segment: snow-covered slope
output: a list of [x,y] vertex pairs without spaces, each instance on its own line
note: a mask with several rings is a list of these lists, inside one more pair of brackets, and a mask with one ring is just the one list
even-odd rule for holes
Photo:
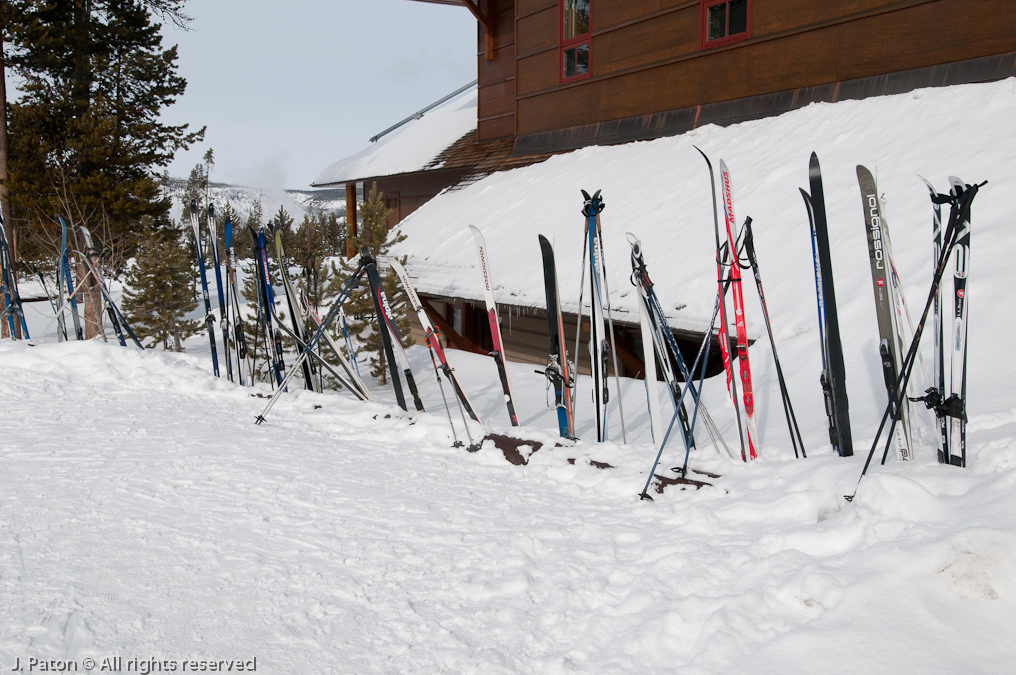
[[[717,453],[703,434],[690,460],[701,490],[669,488],[652,503],[637,500],[652,460],[641,381],[622,382],[629,444],[622,444],[613,408],[608,443],[556,443],[555,413],[546,406],[545,380],[529,365],[509,364],[524,437],[543,443],[524,466],[512,466],[490,440],[474,455],[453,447],[440,391],[423,347],[408,350],[428,412],[409,416],[394,407],[391,391],[377,387],[378,403],[361,404],[340,393],[289,392],[260,427],[252,422],[267,400],[210,376],[207,337],[193,337],[184,356],[92,343],[0,343],[0,664],[28,669],[30,659],[103,659],[244,659],[256,658],[259,672],[296,673],[882,673],[1009,673],[1016,653],[1010,634],[1016,611],[1016,400],[1004,339],[1016,326],[1007,265],[990,258],[1016,249],[1010,218],[1016,141],[1009,132],[1016,80],[806,108],[784,117],[624,147],[587,149],[480,182],[431,202],[406,222],[410,268],[423,289],[479,297],[481,286],[467,221],[485,229],[499,298],[539,306],[542,294],[536,232],[556,233],[564,300],[576,303],[581,229],[579,188],[603,188],[608,206],[603,219],[614,304],[630,303],[624,230],[640,234],[661,301],[673,307],[675,324],[696,327],[713,305],[712,218],[703,165],[691,143],[730,165],[739,219],[752,214],[770,313],[810,458],[792,459],[766,339],[750,348],[762,442],[759,460],[746,465]],[[918,172],[944,188],[949,174],[990,182],[975,201],[972,241],[968,469],[938,465],[927,415],[916,461],[875,466],[848,504],[886,399],[876,356],[874,310],[854,166],[876,168],[912,312],[924,303],[930,266],[930,207]],[[807,227],[800,195],[811,150],[818,150],[825,174],[856,456],[848,460],[831,454],[818,382],[819,353]],[[469,433],[510,432],[494,365],[486,356],[450,351],[448,357],[488,427]],[[721,377],[706,381],[703,395],[728,442],[736,443]],[[588,378],[580,378],[577,434],[591,438]],[[746,309],[755,334],[765,336],[753,290]],[[665,453],[659,474],[684,460],[676,442]],[[33,304],[32,325],[46,318],[43,303]]]
[[[269,189],[223,184],[212,184],[209,190],[212,202],[219,210],[228,202],[245,222],[255,205],[260,203],[264,221],[269,220],[282,206],[298,224],[304,214],[319,211],[345,213],[345,198],[333,190],[295,190]],[[170,217],[180,222],[185,214],[184,198],[186,181],[180,180],[172,180],[166,192],[171,200]]]
[[[476,224],[485,234],[497,300],[515,305],[543,306],[544,292],[538,233],[554,235],[562,302],[566,311],[577,310],[584,223],[580,191],[602,189],[606,205],[602,222],[608,280],[613,306],[636,316],[626,231],[641,237],[650,276],[674,327],[705,330],[714,306],[716,289],[713,215],[707,169],[695,145],[710,155],[715,167],[722,157],[731,171],[737,222],[751,215],[767,302],[792,398],[815,443],[823,443],[824,413],[818,381],[821,363],[809,226],[799,188],[808,188],[808,156],[816,150],[822,166],[854,443],[858,452],[866,452],[887,401],[878,354],[878,336],[861,198],[855,168],[862,163],[876,173],[909,306],[916,322],[927,298],[932,268],[932,209],[922,175],[945,192],[950,174],[972,182],[990,180],[974,201],[971,243],[969,377],[969,409],[973,414],[1008,415],[1016,398],[1016,361],[999,358],[1000,339],[1013,325],[1014,303],[1008,265],[995,263],[990,256],[1016,249],[1016,234],[1011,215],[1016,182],[1016,136],[1008,132],[1016,105],[1016,77],[999,82],[922,90],[907,94],[811,106],[776,117],[723,128],[708,126],[682,136],[620,146],[585,148],[538,164],[497,174],[433,199],[402,222],[407,238],[396,251],[410,255],[407,268],[421,292],[482,299],[483,285],[468,224]],[[750,275],[745,274],[745,307],[750,336],[759,339],[750,351],[762,444],[788,453],[783,412],[757,294]],[[913,375],[917,392],[927,387],[920,365]],[[927,454],[934,437],[930,424],[922,432]],[[951,298],[952,284],[947,278],[942,294]],[[930,360],[931,335],[922,344]]]
[[[859,673],[1008,673],[1015,651],[1008,634],[1016,609],[1016,445],[1016,414],[974,416],[971,469],[941,467],[931,460],[876,470],[849,505],[840,496],[853,488],[860,464],[816,450],[810,460],[774,459],[770,452],[750,465],[722,459],[709,448],[695,452],[693,468],[723,474],[698,491],[669,489],[653,503],[637,500],[653,452],[649,443],[553,446],[553,412],[543,407],[542,377],[528,367],[509,363],[528,437],[545,443],[524,466],[511,466],[489,440],[475,456],[454,448],[425,350],[409,350],[430,412],[407,418],[382,391],[383,403],[361,404],[346,396],[291,392],[260,427],[252,423],[266,400],[209,376],[206,356],[145,352],[90,342],[36,346],[0,343],[3,471],[0,478],[0,658],[7,669],[34,659],[70,659],[78,666],[112,656],[166,661],[257,658],[258,672],[281,673]],[[488,358],[454,351],[450,356],[482,414],[503,432],[506,419]],[[632,381],[628,405],[641,396]]]

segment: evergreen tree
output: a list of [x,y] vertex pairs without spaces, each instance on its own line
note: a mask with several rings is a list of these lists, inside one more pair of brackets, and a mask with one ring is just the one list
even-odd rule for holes
[[194,289],[193,250],[179,231],[170,227],[159,228],[150,223],[145,226],[135,257],[135,262],[128,272],[123,306],[126,318],[140,339],[151,339],[156,343],[161,342],[164,349],[170,349],[169,340],[173,340],[172,351],[183,351],[182,342],[201,328],[203,322],[183,318],[189,313],[195,310],[198,304]]
[[184,219],[185,223],[189,224],[190,211],[189,211],[192,201],[195,203],[198,211],[199,217],[204,215],[207,178],[206,168],[204,164],[198,163],[192,169],[188,177],[184,192]]
[[[260,199],[253,204],[245,222],[240,227],[238,223],[234,223],[234,228],[238,230],[237,239],[235,246],[237,250],[238,257],[243,258],[253,255],[253,250],[256,245],[256,234],[264,223],[263,208]],[[254,235],[250,234],[253,229]]]
[[[289,215],[284,206],[280,206],[278,211],[274,215],[272,219],[273,227],[282,231],[282,237],[283,249],[286,257],[287,267],[291,266],[294,253],[299,250],[295,232],[293,228],[294,219]],[[269,248],[271,256],[275,252],[274,234]]]
[[[228,200],[221,208],[217,208],[216,212],[217,230],[217,235],[220,253],[220,259],[225,266],[225,255],[226,251],[225,236],[225,225],[227,221],[231,223],[233,233],[232,246],[238,257],[250,256],[250,251],[242,251],[238,245],[240,241],[245,241],[247,238],[241,238],[243,226],[239,221],[239,215]],[[232,264],[236,265],[235,259]]]
[[[411,326],[409,301],[393,269],[383,265],[383,258],[388,256],[391,247],[405,240],[407,236],[397,229],[389,230],[386,223],[392,211],[385,206],[383,197],[374,182],[366,199],[358,208],[363,217],[360,233],[354,240],[357,250],[365,245],[378,262],[382,285],[392,312],[392,321],[404,346],[409,347],[413,343],[410,333]],[[352,293],[346,307],[346,312],[352,319],[349,325],[349,331],[367,353],[371,376],[379,379],[383,385],[387,380],[387,366],[368,283],[365,278]],[[328,284],[326,296],[335,297],[355,271],[359,258],[343,260],[337,276]],[[398,261],[404,265],[408,256],[402,256]]]
[[340,220],[339,216],[335,212],[320,215],[321,222],[322,242],[326,256],[345,256],[346,250],[346,228],[344,219]]
[[[21,98],[9,107],[10,153],[8,190],[18,198],[12,202],[12,224],[17,227],[22,259],[40,261],[55,255],[59,240],[59,227],[51,216],[57,212],[73,227],[88,225],[98,245],[113,252],[106,265],[113,274],[120,273],[140,242],[142,218],[163,219],[170,205],[160,194],[156,169],[169,163],[175,151],[200,140],[204,131],[187,132],[187,125],[173,126],[160,123],[160,112],[182,94],[187,83],[176,74],[177,48],[162,49],[159,23],[153,22],[153,14],[184,24],[183,0],[49,0],[30,4],[29,10],[15,17],[19,30],[7,32],[21,36],[13,63],[23,79]],[[93,286],[86,291],[86,326],[97,326],[101,297]]]

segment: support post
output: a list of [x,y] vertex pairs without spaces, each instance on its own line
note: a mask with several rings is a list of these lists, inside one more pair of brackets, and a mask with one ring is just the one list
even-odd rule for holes
[[356,182],[350,182],[345,184],[346,194],[346,259],[354,259],[358,255],[358,251],[355,240],[358,234],[357,227],[357,215],[356,186]]

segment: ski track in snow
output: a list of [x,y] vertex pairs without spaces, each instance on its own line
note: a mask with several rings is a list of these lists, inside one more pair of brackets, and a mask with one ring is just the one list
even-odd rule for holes
[[[752,672],[870,672],[874,662],[897,672],[1001,672],[1013,649],[1002,637],[1016,608],[1014,572],[1016,455],[1009,435],[982,433],[966,472],[929,461],[875,468],[849,506],[840,496],[852,489],[860,464],[817,451],[809,460],[765,458],[748,466],[719,458],[711,448],[695,451],[692,466],[725,474],[701,491],[669,490],[652,503],[637,500],[653,450],[648,443],[553,446],[553,410],[542,409],[541,377],[522,364],[511,364],[525,416],[542,421],[519,434],[549,444],[531,455],[528,466],[511,466],[488,440],[475,456],[453,447],[426,351],[409,349],[430,413],[408,416],[389,403],[363,404],[344,394],[291,393],[281,400],[262,427],[252,422],[267,401],[209,375],[205,357],[145,352],[92,342],[28,346],[2,343],[2,446],[0,658],[131,658],[257,658],[263,672],[509,673]],[[474,386],[490,359],[452,352],[460,377]],[[492,421],[498,394],[477,394]],[[615,469],[595,469],[587,460],[609,461]],[[910,648],[899,650],[901,629]]]

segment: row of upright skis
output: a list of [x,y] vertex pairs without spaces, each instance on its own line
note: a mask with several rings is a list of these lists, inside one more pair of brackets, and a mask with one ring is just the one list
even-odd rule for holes
[[[658,450],[643,497],[675,428],[684,446],[684,463],[673,470],[686,477],[689,453],[696,445],[695,427],[701,423],[717,451],[747,461],[758,457],[759,445],[742,288],[742,270],[750,271],[755,281],[775,365],[784,412],[795,456],[807,456],[776,348],[755,249],[750,216],[739,229],[735,217],[730,173],[723,161],[719,163],[719,196],[725,227],[720,226],[715,173],[708,157],[702,153],[710,174],[716,250],[717,293],[712,319],[691,362],[680,350],[648,272],[641,241],[630,232],[631,282],[637,289],[646,396],[653,441]],[[887,405],[862,474],[866,472],[888,421],[889,427],[882,463],[893,446],[898,460],[911,460],[921,432],[912,404],[922,402],[935,413],[940,463],[966,465],[966,343],[968,306],[966,291],[969,258],[971,202],[982,184],[969,185],[951,176],[949,191],[941,194],[926,180],[932,204],[933,280],[925,307],[915,327],[894,260],[883,204],[869,169],[856,167],[863,208],[879,334],[879,357],[887,393]],[[605,266],[600,215],[605,207],[601,194],[582,191],[585,231],[578,318],[572,355],[579,352],[584,317],[588,319],[587,344],[589,352],[596,441],[608,440],[608,419],[615,407],[623,442],[627,442],[614,341],[615,332]],[[813,152],[809,165],[809,190],[801,190],[809,220],[814,264],[822,360],[820,379],[828,419],[830,444],[841,457],[853,455],[843,353],[837,315],[822,176],[817,156]],[[552,239],[539,234],[545,282],[550,360],[543,372],[554,390],[560,436],[575,439],[576,404],[576,364],[569,360]],[[505,354],[486,243],[480,230],[471,225],[481,269],[494,358],[511,425],[518,425],[514,394],[505,364]],[[727,444],[700,396],[713,343],[719,348],[739,444],[733,451]],[[423,410],[380,286],[370,284],[397,399],[407,409],[401,385],[404,378],[419,410]],[[462,415],[480,421],[441,348],[438,335],[400,264],[393,263],[423,327],[440,383],[442,373],[451,383]],[[954,260],[953,318],[949,341],[945,340],[946,321],[940,286],[950,260]],[[930,374],[918,347],[931,311],[935,347]],[[928,385],[922,396],[908,396],[913,368],[919,360]],[[364,250],[360,258],[369,280],[376,264]],[[611,401],[608,372],[612,364],[615,377],[614,406]],[[320,334],[331,320],[328,316],[319,325]],[[454,431],[448,399],[444,404]],[[948,218],[943,222],[944,205],[949,205]]]
[[[758,457],[759,445],[742,288],[742,269],[753,275],[773,356],[789,434],[796,457],[807,456],[776,349],[749,217],[738,227],[735,217],[730,173],[722,159],[719,163],[719,195],[726,228],[720,228],[715,173],[709,158],[699,149],[710,173],[715,236],[717,292],[709,326],[690,364],[678,346],[648,271],[641,240],[629,232],[631,281],[637,291],[646,397],[656,457],[642,494],[645,498],[660,458],[676,428],[684,447],[684,462],[673,470],[685,478],[700,419],[716,451],[747,461]],[[971,202],[983,183],[971,185],[951,176],[949,190],[941,194],[925,179],[932,204],[932,284],[916,326],[906,302],[875,180],[867,167],[857,166],[879,333],[878,355],[889,399],[861,476],[865,475],[888,423],[883,464],[893,447],[898,460],[912,460],[920,434],[913,404],[920,402],[935,413],[939,462],[966,466],[966,366]],[[297,293],[285,272],[281,274],[291,325],[279,318],[267,249],[268,238],[273,236],[280,270],[286,270],[281,230],[270,225],[252,230],[258,293],[252,339],[263,346],[275,391],[256,420],[259,425],[294,379],[301,376],[307,389],[321,391],[321,373],[326,371],[359,400],[374,399],[360,374],[343,306],[365,276],[370,289],[378,331],[398,405],[408,411],[408,397],[418,411],[425,410],[380,278],[378,263],[364,246],[357,267],[324,317],[320,317],[304,292]],[[606,275],[600,215],[605,207],[601,194],[582,191],[585,232],[574,353],[578,351],[586,317],[596,441],[608,439],[608,419],[615,407],[623,442],[627,442],[614,342],[615,332]],[[841,456],[853,455],[843,354],[838,323],[822,176],[817,156],[813,152],[809,165],[809,191],[801,189],[810,225],[822,359],[820,379],[833,449]],[[552,239],[539,234],[545,281],[550,360],[543,372],[554,391],[560,436],[576,439],[576,364],[569,360]],[[243,385],[254,381],[255,369],[241,317],[231,222],[225,222],[225,282],[217,245],[210,246],[217,292],[226,377]],[[466,418],[482,422],[448,361],[438,334],[401,263],[390,261],[423,328],[456,446],[461,446],[442,380],[449,381],[471,452],[479,449]],[[482,273],[492,350],[510,422],[518,425],[485,239],[479,229],[471,225]],[[713,343],[719,347],[739,445],[732,451],[700,397]],[[84,279],[75,287],[68,262],[67,229],[61,218],[64,236],[57,295],[52,301],[59,334],[67,340],[66,313],[71,314],[78,340],[82,332],[75,299]],[[9,248],[0,228],[1,295],[11,336],[19,326],[27,339],[28,331],[11,268]],[[108,292],[88,230],[81,228],[87,246],[82,258],[101,289],[107,312],[121,344],[141,345]],[[190,217],[215,376],[220,375],[215,326],[196,205],[191,202]],[[946,341],[946,315],[940,287],[950,260],[954,260],[952,324]],[[934,344],[930,373],[918,346],[930,315]],[[919,360],[928,385],[922,396],[912,396],[911,373]],[[283,333],[295,343],[299,355],[290,368],[285,364]],[[209,240],[216,241],[214,210],[208,206]],[[608,381],[611,365],[615,376],[614,406]],[[321,342],[329,345],[331,362],[322,355]],[[328,329],[335,323],[342,338],[334,338]],[[335,340],[344,340],[345,354]],[[587,271],[589,300],[585,301]]]

